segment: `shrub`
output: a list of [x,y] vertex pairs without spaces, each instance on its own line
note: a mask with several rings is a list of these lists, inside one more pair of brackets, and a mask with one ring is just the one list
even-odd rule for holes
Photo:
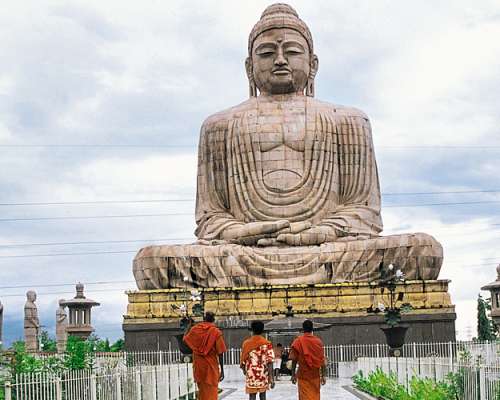
[[437,382],[431,379],[414,377],[411,380],[407,389],[397,381],[397,376],[393,373],[386,374],[379,367],[366,377],[360,372],[354,376],[353,381],[357,388],[378,398],[389,400],[453,400],[458,399],[453,383],[448,381],[444,382]]

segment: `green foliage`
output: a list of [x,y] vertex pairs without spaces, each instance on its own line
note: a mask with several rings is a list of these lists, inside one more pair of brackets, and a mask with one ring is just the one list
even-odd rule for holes
[[118,339],[117,341],[113,343],[110,347],[110,351],[113,352],[119,352],[124,350],[125,346],[125,344],[124,339]]
[[379,368],[372,372],[366,377],[360,372],[352,378],[354,382],[359,389],[372,395],[378,398],[378,397],[386,399],[403,400],[410,399],[407,394],[406,390],[403,385],[398,384],[396,376],[393,374],[386,374]]
[[[10,366],[10,372],[13,374],[43,372],[58,372],[62,370],[76,370],[92,368],[94,364],[95,356],[95,352],[118,352],[124,350],[124,339],[119,339],[110,346],[109,339],[101,340],[96,336],[92,335],[86,340],[73,336],[68,337],[66,348],[66,353],[62,355],[47,356],[42,358],[26,352],[25,347],[25,343],[21,341],[14,342],[12,346],[13,352],[13,357]],[[48,334],[42,332],[42,343],[45,342],[50,351],[55,351],[55,342],[50,338]]]
[[26,352],[24,342],[18,341],[13,344],[14,355],[11,364],[11,374],[46,372],[58,372],[64,368],[64,362],[58,356],[51,356],[44,358],[38,358],[31,354]]
[[41,351],[46,352],[56,352],[57,350],[56,340],[50,337],[48,332],[44,330],[40,333],[40,337]]
[[91,335],[88,340],[91,344],[91,346],[95,352],[116,352],[123,351],[125,343],[123,339],[118,339],[115,343],[111,344],[107,338],[103,340],[99,338],[99,337],[95,335]]
[[483,299],[480,294],[478,296],[477,309],[477,339],[480,341],[491,341],[496,339],[496,335],[495,328],[492,321],[489,318],[487,314],[490,309],[491,311],[491,306],[488,300]]
[[462,367],[460,367],[457,372],[454,373],[452,372],[447,375],[447,381],[449,382],[451,394],[453,399],[462,399],[464,395],[465,391],[465,369]]
[[94,361],[95,344],[95,340],[89,338],[89,340],[84,340],[80,338],[73,336],[69,336],[67,341],[66,352],[64,359],[66,368],[72,370],[76,370],[87,369],[92,368]]
[[192,308],[193,315],[198,317],[203,316],[204,313],[204,309],[203,304],[199,303],[195,303]]
[[365,392],[377,398],[389,400],[453,400],[458,399],[455,388],[452,382],[448,381],[444,382],[436,382],[430,379],[424,378],[413,377],[409,383],[409,388],[407,389],[397,381],[397,376],[393,373],[387,374],[378,368],[366,377],[360,372],[352,378],[356,387]]
[[384,312],[384,319],[386,324],[390,326],[395,326],[399,324],[401,320],[401,313],[399,308],[386,308]]

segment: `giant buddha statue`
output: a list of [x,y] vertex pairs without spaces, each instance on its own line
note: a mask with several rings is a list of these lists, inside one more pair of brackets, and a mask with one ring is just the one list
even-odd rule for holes
[[195,244],[151,246],[141,249],[134,261],[134,273],[139,289],[151,289],[185,287],[230,287],[281,284],[309,284],[372,280],[379,278],[380,270],[392,264],[403,271],[408,279],[436,279],[442,263],[442,247],[432,236],[422,233],[381,236],[382,228],[380,187],[369,119],[358,109],[319,101],[314,98],[314,82],[318,67],[318,58],[314,53],[313,40],[309,29],[293,8],[285,4],[275,4],[268,7],[250,33],[248,44],[248,57],[245,63],[249,84],[249,100],[211,116],[202,124],[199,144],[196,210],[197,240]]

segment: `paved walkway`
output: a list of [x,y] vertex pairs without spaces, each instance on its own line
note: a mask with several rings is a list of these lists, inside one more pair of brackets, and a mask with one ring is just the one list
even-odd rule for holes
[[[342,388],[342,386],[351,384],[351,380],[329,379],[326,385],[322,387],[321,394],[321,398],[327,400],[356,400],[357,398]],[[275,388],[267,393],[267,400],[277,400],[279,399],[294,400],[298,398],[297,393],[297,387],[290,382],[289,379],[277,382]],[[248,396],[245,392],[243,379],[238,382],[236,381],[224,382],[220,385],[224,390],[222,394],[219,398],[226,400],[247,400]]]

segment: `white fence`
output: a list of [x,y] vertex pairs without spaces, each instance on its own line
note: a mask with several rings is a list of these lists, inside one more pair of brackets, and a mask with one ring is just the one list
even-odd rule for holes
[[[446,359],[448,363],[457,363],[457,360],[473,360],[482,364],[493,364],[500,361],[500,343],[494,342],[445,342],[441,343],[409,343],[402,347],[402,358],[421,358],[438,357]],[[335,345],[325,346],[325,352],[328,362],[328,377],[351,377],[357,370],[357,360],[362,357],[381,358],[389,356],[389,346],[380,344],[373,344],[369,345]],[[97,368],[109,368],[117,365],[130,366],[161,365],[183,362],[185,357],[177,350],[170,350],[166,351],[127,352],[119,353],[101,353],[96,355],[95,364]],[[239,365],[241,349],[233,348],[224,353],[223,358],[225,365]]]
[[15,376],[12,382],[7,382],[5,386],[5,400],[161,400],[194,399],[196,390],[193,378],[191,364],[172,364],[172,365],[133,367],[119,369],[106,373],[87,370],[66,371],[58,375],[41,373],[37,374],[20,374]]
[[[387,374],[391,373],[397,377],[398,382],[409,389],[412,377],[427,378],[435,381],[450,382],[452,378],[460,391],[460,400],[493,400],[499,398],[500,394],[500,362],[486,364],[474,361],[437,357],[423,358],[409,358],[401,357],[395,358],[384,357],[380,358],[359,358],[357,362],[357,368],[365,377],[371,372],[380,369]],[[453,373],[453,378],[449,375]]]

